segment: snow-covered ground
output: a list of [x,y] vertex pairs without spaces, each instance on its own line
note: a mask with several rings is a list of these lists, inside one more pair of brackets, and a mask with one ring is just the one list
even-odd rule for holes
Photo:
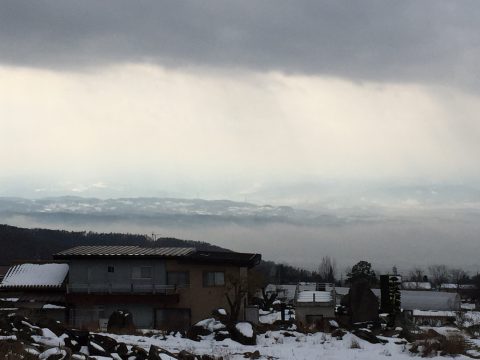
[[[230,360],[244,359],[244,354],[258,351],[262,359],[305,359],[344,360],[355,359],[359,360],[392,359],[410,359],[414,356],[405,345],[398,344],[399,338],[381,338],[389,341],[385,344],[371,344],[351,334],[345,335],[342,340],[338,340],[325,333],[305,334],[292,331],[271,331],[257,336],[257,346],[245,346],[231,340],[215,341],[212,336],[207,336],[202,340],[198,342],[177,336],[167,335],[164,339],[163,335],[155,335],[151,337],[108,334],[113,338],[127,344],[140,346],[147,350],[152,344],[175,353],[183,349],[199,355],[205,354],[219,356]],[[459,356],[455,359],[470,359],[465,356]],[[360,348],[352,348],[352,344],[358,344]],[[446,359],[443,357],[435,357],[439,359]]]

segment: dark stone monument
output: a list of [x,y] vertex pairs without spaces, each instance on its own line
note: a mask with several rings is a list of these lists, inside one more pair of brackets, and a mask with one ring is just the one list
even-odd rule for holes
[[372,323],[377,323],[379,319],[378,313],[379,307],[379,303],[377,298],[371,290],[370,286],[367,280],[359,279],[351,285],[349,292],[342,300],[342,305],[346,307],[352,324],[369,322]]

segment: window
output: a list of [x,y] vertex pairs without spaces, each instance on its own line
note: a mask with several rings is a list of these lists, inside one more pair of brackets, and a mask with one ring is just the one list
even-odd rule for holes
[[115,268],[113,267],[115,266],[109,265],[107,268],[107,272],[110,273],[114,273]]
[[152,277],[152,267],[150,266],[142,266],[138,267],[133,267],[132,272],[132,279],[151,279]]
[[189,273],[190,272],[187,271],[183,272],[167,272],[167,284],[169,285],[182,286],[186,287],[190,284],[189,277]]
[[224,272],[204,272],[203,277],[203,283],[204,287],[223,286],[225,285],[225,276]]

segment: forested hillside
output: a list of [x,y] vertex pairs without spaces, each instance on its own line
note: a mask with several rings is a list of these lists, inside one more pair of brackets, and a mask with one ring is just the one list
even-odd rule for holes
[[228,250],[203,242],[170,238],[160,238],[153,242],[147,235],[112,233],[76,232],[62,230],[34,229],[20,228],[7,225],[0,225],[0,242],[1,246],[0,257],[0,265],[8,265],[14,261],[33,260],[46,260],[51,259],[52,254],[71,247],[81,245],[131,245],[154,246],[177,247],[195,247],[200,250],[227,251]]
[[[0,243],[2,247],[0,254],[0,265],[9,265],[14,262],[19,261],[50,260],[53,254],[68,248],[81,245],[129,245],[165,247],[194,247],[199,250],[220,251],[231,251],[205,242],[172,238],[159,238],[154,241],[147,235],[115,233],[76,232],[61,230],[37,229],[22,228],[6,225],[0,225]],[[277,264],[271,261],[262,261],[254,270],[262,283],[295,283],[299,281],[319,281],[320,279],[317,273],[283,264]]]

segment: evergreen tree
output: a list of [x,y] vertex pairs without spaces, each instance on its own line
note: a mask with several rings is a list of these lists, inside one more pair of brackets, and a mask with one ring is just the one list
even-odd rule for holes
[[347,282],[351,284],[357,281],[362,279],[367,280],[371,284],[376,283],[376,276],[375,272],[371,268],[371,264],[366,261],[360,261],[352,267],[352,269],[347,275]]

